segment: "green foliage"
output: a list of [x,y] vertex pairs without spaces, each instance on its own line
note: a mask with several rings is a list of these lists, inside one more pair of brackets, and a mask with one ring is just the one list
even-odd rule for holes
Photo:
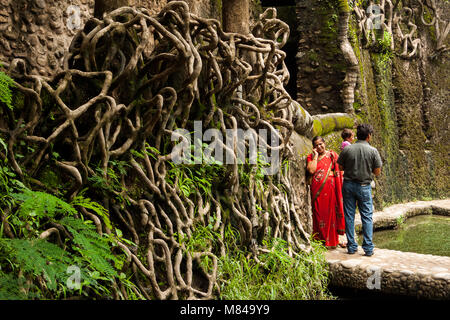
[[83,196],[83,192],[82,192],[72,200],[71,205],[75,207],[78,206],[87,209],[91,210],[99,216],[101,217],[107,228],[112,229],[112,225],[110,220],[109,217],[109,212],[103,206],[96,202],[90,199]]
[[259,255],[260,265],[254,259],[248,259],[242,251],[231,252],[220,259],[219,268],[219,277],[221,281],[221,298],[234,300],[275,300],[329,299],[333,298],[326,290],[328,280],[326,264],[324,253],[325,249],[320,243],[312,242],[313,248],[310,254],[300,253],[294,257],[290,257],[287,252],[287,243],[280,239],[272,239],[266,243],[269,252]]
[[[7,209],[11,209],[14,203],[13,193],[25,188],[22,182],[17,179],[15,174],[8,165],[6,157],[4,161],[0,160],[0,213]],[[8,152],[7,147],[5,142],[0,136],[0,145],[4,150],[6,155]],[[0,231],[0,236],[2,234]]]
[[[123,254],[113,254],[112,250],[116,245],[117,236],[97,233],[96,228],[90,220],[84,220],[76,217],[78,213],[75,207],[81,207],[91,210],[101,217],[109,227],[112,227],[107,210],[99,204],[81,195],[77,196],[70,204],[52,195],[39,191],[32,191],[22,186],[19,190],[11,187],[11,179],[5,181],[4,190],[14,190],[18,191],[9,195],[9,207],[16,210],[6,218],[16,237],[12,240],[3,236],[3,225],[0,231],[0,299],[56,299],[76,294],[91,297],[108,298],[112,296],[112,291],[117,282],[121,283],[128,293],[127,298],[139,298],[138,291],[135,286],[124,273],[120,272],[126,259]],[[75,289],[67,285],[69,266],[76,266],[80,271],[80,287]],[[40,236],[48,227],[57,225],[59,231],[58,245],[52,242],[53,235],[42,240]],[[14,281],[5,281],[13,277]],[[59,243],[60,238],[65,243]],[[121,292],[120,297],[125,298]]]
[[220,182],[225,171],[225,167],[220,161],[216,161],[213,157],[207,157],[203,151],[207,148],[208,144],[202,143],[202,155],[200,159],[195,156],[195,152],[191,152],[191,156],[190,163],[184,164],[176,164],[170,161],[167,161],[171,167],[168,171],[166,177],[166,181],[170,184],[178,187],[185,197],[189,197],[190,195],[195,194],[195,190],[198,189],[202,195],[211,195],[213,184]]
[[6,104],[6,106],[12,110],[13,109],[12,102],[12,93],[11,88],[15,87],[16,86],[14,80],[9,77],[8,75],[1,71],[0,72],[0,101]]
[[19,278],[12,274],[3,274],[0,269],[0,300],[23,300],[29,298],[30,294],[21,289],[25,287],[23,277]]
[[[121,267],[123,263],[120,259],[113,255],[111,251],[111,244],[114,243],[112,238],[106,235],[101,236],[96,232],[96,228],[88,221],[84,221],[70,217],[66,217],[59,221],[63,225],[69,230],[73,237],[72,244],[73,251],[79,254],[73,255],[73,261],[77,266],[81,266],[89,270],[89,276],[96,280],[100,279],[113,282],[114,278],[120,276],[114,266]],[[89,284],[88,280],[84,281]]]
[[[52,187],[57,190],[52,194],[29,188],[27,174],[22,182],[8,164],[8,149],[4,137],[0,135],[0,151],[2,155],[0,159],[0,213],[3,223],[0,222],[0,299],[57,299],[75,296],[86,296],[90,298],[112,298],[113,296],[125,299],[138,299],[143,298],[136,286],[130,279],[133,274],[121,272],[127,257],[122,251],[117,249],[117,240],[130,245],[136,245],[123,238],[120,230],[115,229],[109,217],[109,212],[100,204],[84,196],[85,189],[81,192],[69,203],[60,197],[64,188],[50,168],[45,168],[42,175],[49,178],[42,181],[47,185],[49,180],[53,183]],[[106,174],[98,169],[99,174],[93,182],[102,183],[101,187],[117,194],[123,191],[120,179],[126,172],[127,162],[115,160],[110,162]],[[0,71],[0,101],[11,107],[12,96],[10,88],[14,86],[14,81]],[[91,220],[84,220],[78,209],[86,210],[101,218],[104,224],[112,233],[99,234],[96,227]],[[71,266],[79,270],[79,282],[74,288],[69,281]],[[58,153],[52,152],[53,157],[58,158]]]
[[160,153],[160,152],[157,148],[150,146],[148,142],[145,142],[144,150],[141,152],[134,150],[135,149],[130,150],[131,154],[139,158],[143,158],[142,159],[146,156],[143,154],[147,154],[147,155],[155,160],[157,160],[157,155],[161,154]]
[[381,52],[385,54],[392,54],[391,46],[392,40],[391,34],[389,32],[385,31],[383,31],[383,33],[381,37],[377,39],[378,45],[380,49]]
[[129,166],[125,161],[110,161],[106,171],[103,169],[98,167],[95,171],[96,173],[92,176],[87,178],[93,188],[102,192],[106,196],[115,198],[118,202],[122,203],[127,202],[126,198],[123,195],[123,193],[129,191],[122,185],[121,178],[127,173],[125,168]]
[[250,179],[254,180],[256,185],[257,186],[262,189],[266,188],[265,187],[264,182],[265,173],[265,169],[271,165],[267,162],[267,158],[259,151],[256,158],[256,164],[250,164],[247,158],[246,163],[238,166],[238,171],[240,184],[244,186],[248,186],[250,182]]
[[42,277],[46,279],[45,284],[50,291],[54,291],[58,288],[58,283],[65,283],[65,272],[71,261],[65,251],[56,245],[45,240],[41,239],[0,239],[0,246],[2,251],[11,258],[13,265],[27,275],[34,277]]
[[72,215],[76,214],[77,212],[71,205],[60,199],[50,194],[43,192],[38,191],[34,191],[27,189],[23,189],[21,193],[11,194],[16,201],[21,203],[18,211],[17,212],[18,217],[26,219],[29,217],[35,217],[38,219],[46,217],[47,218],[53,218],[58,213],[62,213]]
[[192,234],[189,238],[187,237],[181,240],[182,244],[184,242],[187,250],[191,252],[199,252],[204,251],[213,243],[220,238],[220,234],[213,230],[214,218],[211,217],[208,225],[204,226],[201,224],[197,224]]

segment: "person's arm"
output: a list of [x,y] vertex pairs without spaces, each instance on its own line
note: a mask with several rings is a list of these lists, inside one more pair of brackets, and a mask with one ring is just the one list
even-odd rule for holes
[[339,166],[340,171],[343,172],[344,172],[344,166],[343,166],[345,154],[346,154],[345,149],[344,149],[338,157],[337,162]]
[[317,164],[318,154],[316,150],[314,148],[312,155],[311,154],[309,158],[311,159],[307,164],[307,168],[308,172],[312,175],[314,174],[317,168]]
[[381,173],[381,167],[377,167],[379,168],[374,168],[373,171],[372,171],[375,176],[379,176]]
[[373,168],[372,172],[376,177],[380,175],[381,173],[382,161],[380,156],[378,150],[375,149],[374,166],[374,170]]

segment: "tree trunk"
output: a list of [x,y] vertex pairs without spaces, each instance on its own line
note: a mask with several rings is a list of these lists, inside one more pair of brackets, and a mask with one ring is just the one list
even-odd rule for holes
[[129,5],[129,0],[96,0],[95,3],[94,11],[94,15],[95,17],[100,19],[102,18],[104,13],[110,12],[120,7]]
[[223,7],[222,11],[223,17],[223,25],[224,31],[229,32],[234,32],[243,34],[247,34],[250,32],[249,27],[250,14],[249,11],[249,0],[228,0],[223,2]]

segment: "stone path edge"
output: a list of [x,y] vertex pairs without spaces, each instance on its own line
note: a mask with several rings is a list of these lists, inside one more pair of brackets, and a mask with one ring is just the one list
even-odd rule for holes
[[[395,228],[399,223],[407,218],[419,215],[430,215],[430,214],[446,216],[450,216],[450,199],[439,199],[441,200],[419,201],[396,204],[385,208],[381,211],[375,211],[373,215],[373,222],[374,230]],[[362,232],[360,215],[356,213],[355,220],[355,229],[358,233]]]
[[[425,299],[450,300],[450,257],[375,248],[375,254],[371,257],[365,257],[361,248],[353,255],[346,254],[346,249],[338,248],[326,253],[330,279],[330,284],[335,286],[355,288],[363,290],[376,290],[383,293],[415,297],[419,299]],[[398,204],[388,207],[381,211],[375,212],[373,217],[375,230],[395,227],[400,221],[413,216],[431,214],[450,216],[450,198],[441,200],[421,201]],[[361,228],[361,224],[358,214],[355,220],[356,229]]]

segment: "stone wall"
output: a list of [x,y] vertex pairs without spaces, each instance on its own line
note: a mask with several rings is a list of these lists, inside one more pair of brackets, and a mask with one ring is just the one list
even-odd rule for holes
[[[424,25],[417,16],[414,22],[417,26],[416,36],[420,38],[423,45],[421,55],[408,60],[399,56],[403,46],[395,35],[395,51],[391,54],[365,47],[354,12],[350,19],[348,37],[359,63],[359,75],[355,93],[354,111],[358,123],[370,123],[374,126],[375,132],[372,143],[380,152],[384,164],[381,177],[376,180],[377,188],[374,192],[376,208],[381,209],[384,205],[412,200],[446,197],[450,195],[449,180],[449,154],[450,150],[448,109],[450,93],[449,88],[450,67],[448,52],[435,56],[436,40],[434,27]],[[337,40],[337,23],[339,16],[339,0],[296,0],[298,26],[297,79],[297,101],[312,114],[319,114],[344,111],[341,95],[342,83],[345,76],[346,65]],[[337,151],[341,141],[338,131],[325,136],[326,143]],[[449,4],[438,0],[441,17],[448,16]],[[448,36],[445,42],[449,45]]]
[[[61,70],[64,54],[68,49],[72,39],[78,30],[82,28],[88,19],[93,17],[95,0],[63,0],[55,1],[33,0],[0,0],[0,63],[6,65],[10,63],[16,58],[25,59],[28,73],[49,76]],[[187,0],[191,12],[200,16],[221,18],[221,1],[201,0]],[[156,14],[167,4],[168,0],[128,0],[129,6],[146,7],[152,14]]]
[[24,59],[27,63],[28,72],[32,74],[39,74],[47,76],[61,70],[63,56],[78,28],[82,26],[93,13],[93,1],[87,0],[65,0],[48,2],[43,0],[0,0],[0,62],[9,63],[16,58]]
[[344,111],[340,97],[340,93],[342,89],[342,82],[345,77],[345,61],[341,52],[337,38],[337,28],[338,16],[337,11],[329,2],[320,0],[299,0],[296,7],[297,19],[297,26],[296,30],[291,30],[291,33],[297,31],[298,44],[298,51],[296,55],[297,69],[297,101],[313,115],[318,114]]
[[[395,38],[395,52],[389,57],[384,53],[363,49],[359,38],[354,37],[354,49],[358,56],[360,67],[360,76],[355,104],[361,122],[373,123],[375,129],[374,145],[380,150],[384,163],[383,174],[377,181],[379,186],[376,196],[376,203],[380,209],[384,203],[395,203],[418,199],[437,198],[449,195],[449,164],[448,155],[450,150],[448,110],[449,98],[449,55],[444,54],[435,59],[431,59],[435,46],[433,38],[430,34],[430,29],[415,19],[418,29],[417,33],[423,45],[420,56],[410,59],[404,59],[397,54],[402,44]],[[353,26],[356,24],[353,16]]]

